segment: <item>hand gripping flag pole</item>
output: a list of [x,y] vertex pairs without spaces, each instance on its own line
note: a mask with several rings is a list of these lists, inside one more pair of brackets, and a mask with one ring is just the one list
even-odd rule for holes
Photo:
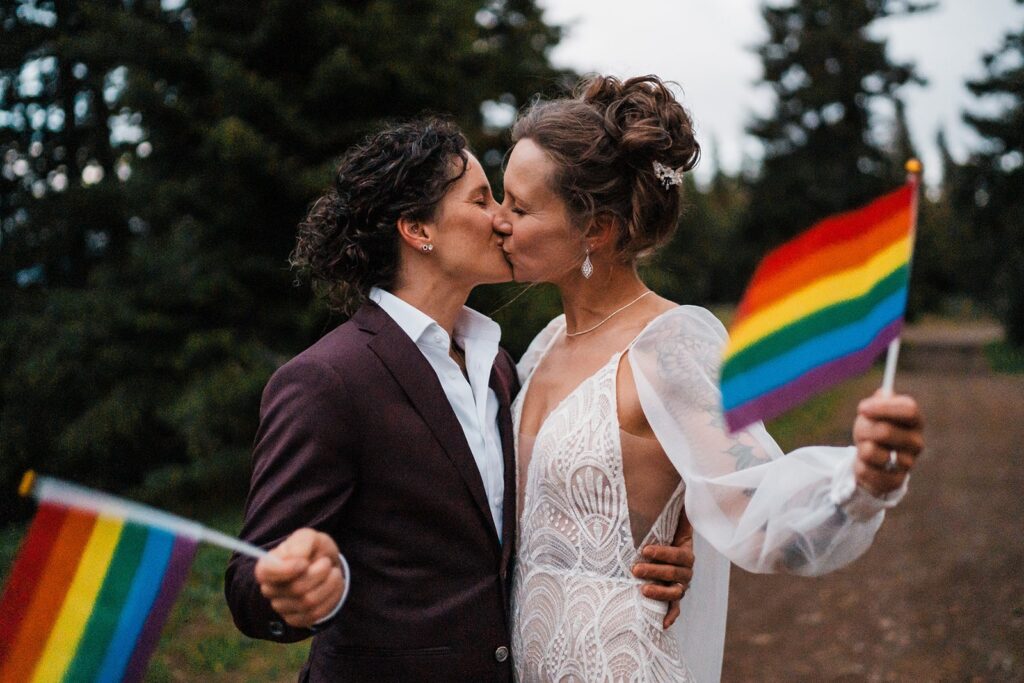
[[163,626],[187,576],[198,542],[204,541],[257,558],[269,556],[267,551],[191,521],[141,504],[56,479],[25,473],[19,493],[37,498],[40,506],[19,551],[0,602],[0,683],[75,681],[141,681]]

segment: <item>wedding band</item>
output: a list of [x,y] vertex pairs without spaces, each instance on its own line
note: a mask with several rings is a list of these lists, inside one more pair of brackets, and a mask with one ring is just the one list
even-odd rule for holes
[[893,472],[897,471],[898,465],[897,453],[894,449],[889,452],[889,457],[887,461],[883,467],[884,471],[889,472]]

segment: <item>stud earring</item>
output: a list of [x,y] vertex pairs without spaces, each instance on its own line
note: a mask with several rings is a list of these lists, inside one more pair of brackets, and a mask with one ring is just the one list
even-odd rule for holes
[[593,273],[593,266],[592,262],[590,258],[590,250],[587,246],[585,259],[582,264],[580,269],[582,274],[585,279],[590,279]]
[[421,246],[421,250],[425,253],[429,253],[433,251],[434,247],[432,243],[426,243]]

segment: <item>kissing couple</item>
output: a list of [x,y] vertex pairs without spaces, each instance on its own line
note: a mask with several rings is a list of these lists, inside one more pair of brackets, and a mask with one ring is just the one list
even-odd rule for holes
[[[923,442],[920,410],[912,397],[874,395],[859,403],[851,447],[806,447],[784,455],[760,423],[731,435],[724,426],[716,375],[727,332],[706,308],[672,302],[651,291],[638,276],[636,262],[668,242],[676,229],[682,205],[681,181],[700,156],[690,116],[659,77],[585,79],[569,97],[534,102],[515,122],[500,205],[460,130],[444,120],[421,119],[378,131],[343,155],[332,185],[300,225],[292,263],[309,274],[329,302],[352,317],[273,373],[263,395],[242,537],[271,550],[270,559],[232,558],[226,574],[226,597],[238,628],[252,637],[291,642],[314,636],[302,681],[716,681],[720,678],[731,562],[753,572],[825,573],[852,562],[869,547],[886,511],[900,500]],[[511,280],[554,283],[565,310],[537,335],[517,365],[500,346],[500,328],[464,304],[474,286]]]

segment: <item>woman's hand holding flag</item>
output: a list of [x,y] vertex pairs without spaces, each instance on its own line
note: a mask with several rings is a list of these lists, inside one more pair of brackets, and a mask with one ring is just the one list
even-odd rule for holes
[[270,601],[272,607],[291,627],[310,628],[335,613],[345,594],[347,585],[340,552],[335,542],[327,534],[306,528],[295,531],[271,551],[269,557],[260,559],[255,566],[255,576],[260,585],[262,594]]
[[[854,465],[854,471],[858,485],[875,495],[880,497],[900,488],[923,448],[923,426],[920,410],[915,400],[909,396],[888,394],[880,388],[874,395],[860,402],[853,430],[853,438],[857,451],[857,459]],[[896,454],[896,467],[889,467],[891,452]]]

